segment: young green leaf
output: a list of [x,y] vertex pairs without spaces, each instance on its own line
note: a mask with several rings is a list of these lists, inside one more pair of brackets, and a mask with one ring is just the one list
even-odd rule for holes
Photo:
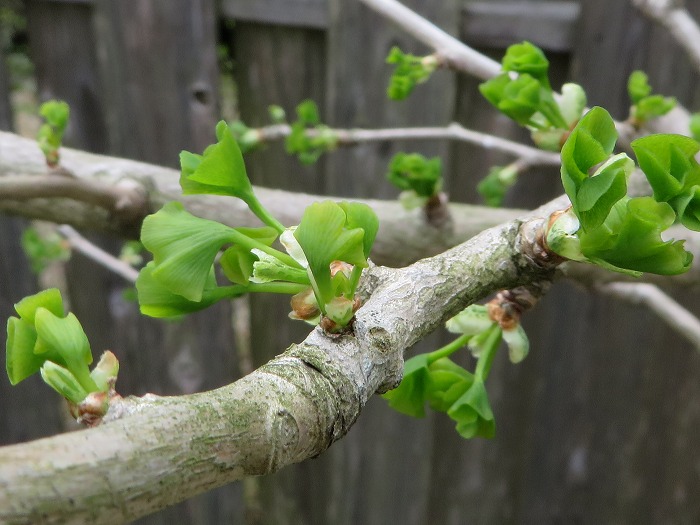
[[141,314],[156,318],[176,318],[186,314],[204,309],[221,299],[237,297],[246,293],[246,288],[241,286],[218,287],[214,275],[213,266],[208,270],[200,301],[191,301],[180,295],[174,293],[152,275],[156,265],[152,261],[140,270],[136,283]]
[[510,71],[522,74],[528,74],[539,81],[545,88],[550,88],[548,77],[549,62],[541,49],[526,41],[519,44],[510,45],[502,61],[502,69],[505,71]]
[[224,244],[235,242],[241,235],[231,228],[220,223],[196,217],[187,212],[181,203],[169,202],[160,211],[144,219],[141,237],[143,244],[154,256],[155,265],[152,271],[152,276],[171,292],[182,296],[190,301],[200,302],[216,255]]
[[474,437],[492,438],[495,434],[495,422],[493,413],[489,403],[487,394],[482,378],[476,377],[472,384],[464,393],[450,408],[446,413],[457,423],[456,428],[458,433],[463,437],[467,439]]
[[[613,150],[617,137],[614,122],[608,112],[599,107],[594,107],[578,123],[563,146],[561,153],[562,159],[561,176],[563,185],[584,230],[589,230],[598,226],[605,220],[613,205],[626,195],[627,187],[627,178],[635,165],[623,153],[607,160]],[[604,162],[592,176],[588,176],[593,167]]]
[[38,274],[44,271],[48,265],[55,261],[65,261],[69,259],[71,255],[71,251],[68,243],[55,232],[49,233],[40,233],[35,227],[29,227],[24,230],[21,239],[21,245],[23,250],[29,259],[34,273]]
[[7,324],[6,357],[6,371],[11,384],[15,385],[26,378],[34,374],[40,370],[46,358],[35,354],[34,349],[37,337],[36,331],[30,322],[14,317],[9,317]]
[[661,201],[668,201],[676,197],[693,186],[700,184],[700,167],[695,159],[695,155],[700,151],[700,143],[688,137],[680,135],[662,134],[643,137],[635,140],[631,145],[636,155],[640,167],[645,174],[653,190],[655,199]]
[[613,270],[636,274],[640,272],[647,272],[665,275],[675,275],[687,271],[692,261],[692,254],[683,249],[684,241],[664,241],[660,234],[675,222],[675,214],[669,203],[657,202],[652,197],[641,197],[631,199],[626,198],[617,203],[602,227],[590,232],[580,232],[581,251],[589,260]]
[[[325,201],[310,205],[305,211],[300,224],[293,233],[301,248],[308,263],[309,276],[320,307],[326,314],[326,304],[330,303],[334,296],[331,278],[330,264],[334,261],[342,261],[360,268],[367,267],[367,259],[365,254],[364,229],[356,227],[349,227],[347,214],[342,207],[332,201]],[[357,222],[359,214],[355,214],[353,220]]]
[[16,384],[30,375],[39,371],[46,361],[50,361],[66,368],[87,392],[100,390],[91,377],[88,366],[92,361],[89,343],[80,323],[72,313],[65,316],[60,292],[56,289],[50,289],[25,298],[14,306],[21,318],[9,317],[8,328],[6,367],[11,383]]
[[208,147],[201,156],[186,152],[182,152],[180,157],[182,169],[180,183],[184,194],[208,194],[234,196],[246,201],[252,198],[253,192],[251,184],[248,178],[241,152],[226,123],[222,121],[217,124],[216,130],[218,142]]
[[51,359],[62,364],[66,364],[58,351],[52,351],[44,345],[43,356],[35,353],[38,336],[35,326],[36,311],[43,309],[61,318],[64,314],[62,298],[58,289],[53,288],[41,291],[36,294],[26,297],[15,305],[15,309],[21,318],[9,317],[7,325],[6,360],[6,368],[11,384],[15,384],[39,371],[45,359]]
[[363,240],[363,252],[366,260],[368,258],[379,228],[379,221],[374,211],[366,204],[354,202],[346,202],[345,201],[337,203],[346,215],[346,227],[350,229],[360,228],[364,231]]
[[40,369],[42,379],[57,392],[62,396],[77,405],[83,401],[89,394],[90,390],[85,389],[74,375],[66,368],[50,361],[46,361]]
[[634,124],[638,126],[649,120],[666,114],[676,106],[676,99],[672,97],[666,97],[659,95],[652,95],[652,89],[648,82],[648,77],[643,71],[634,71],[630,76],[628,82],[628,92],[633,104],[631,108],[631,117]]
[[509,74],[505,73],[482,83],[479,87],[481,93],[488,101],[503,113],[523,126],[536,125],[532,117],[540,109],[542,86],[535,78],[527,74],[520,75],[516,80],[512,79]]
[[466,308],[446,322],[446,327],[449,332],[454,333],[458,333],[468,335],[476,335],[489,329],[495,322],[489,315],[487,306],[474,304]]
[[395,68],[391,78],[390,83],[387,89],[387,96],[393,100],[402,100],[408,97],[416,86],[427,81],[438,65],[437,59],[433,56],[421,57],[404,53],[397,47],[393,47],[390,52],[386,60],[387,64],[394,64]]
[[254,194],[252,186],[247,174],[241,151],[233,136],[230,128],[223,120],[217,124],[216,131],[218,142],[208,147],[201,156],[183,150],[180,155],[181,170],[180,183],[184,195],[197,194],[206,194],[230,196],[239,198],[245,202],[253,213],[266,224],[281,232],[285,229],[262,205]]
[[651,94],[652,89],[648,82],[648,78],[647,74],[639,70],[637,70],[632,72],[628,80],[627,87],[629,96],[633,104],[637,104],[643,99]]
[[471,386],[475,376],[445,356],[430,364],[426,396],[430,406],[433,410],[446,413],[449,409]]
[[580,85],[573,83],[566,83],[562,85],[561,96],[558,103],[560,107],[562,115],[570,128],[580,120],[587,105],[587,97],[585,92]]
[[[327,126],[321,124],[317,106],[312,100],[305,100],[296,107],[297,119],[291,126],[291,131],[285,142],[286,151],[291,154],[296,154],[301,162],[305,164],[311,164],[317,161],[322,154],[335,148],[338,140],[336,133]],[[314,133],[306,133],[312,129]]]
[[39,292],[30,296],[25,297],[14,306],[16,311],[22,319],[34,325],[36,310],[41,307],[46,309],[55,315],[61,317],[65,316],[63,302],[60,292],[57,288],[51,288]]
[[671,201],[670,203],[676,211],[681,222],[686,228],[695,231],[700,231],[700,186],[695,185],[684,191],[682,195]]
[[509,188],[516,183],[518,175],[518,170],[513,164],[506,166],[495,166],[490,169],[486,177],[479,182],[477,186],[477,190],[487,205],[493,207],[499,207],[501,206]]
[[442,187],[441,164],[440,158],[437,157],[430,159],[418,154],[397,153],[391,160],[387,177],[390,182],[402,190],[412,190],[418,195],[424,197],[431,197],[438,193]]
[[646,122],[650,120],[667,114],[676,106],[677,102],[674,97],[666,97],[659,95],[653,95],[644,98],[635,105],[632,113],[633,119],[640,123]]
[[58,151],[61,146],[64,133],[68,123],[69,115],[69,108],[68,104],[62,101],[51,100],[42,104],[39,111],[40,115],[44,118],[45,122],[40,128],[37,135],[37,140],[40,148],[44,154],[48,165],[53,166],[57,165],[59,160],[59,155]]
[[388,400],[389,406],[401,413],[409,415],[413,417],[421,418],[425,416],[425,404],[430,373],[428,369],[428,358],[429,354],[420,354],[406,361],[404,367],[404,375],[402,380],[398,387],[384,394],[383,397]]

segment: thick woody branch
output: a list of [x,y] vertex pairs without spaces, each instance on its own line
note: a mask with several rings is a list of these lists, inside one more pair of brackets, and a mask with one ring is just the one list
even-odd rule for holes
[[111,184],[93,180],[79,179],[71,176],[51,175],[38,175],[30,178],[22,176],[12,176],[0,177],[0,200],[6,201],[23,202],[35,199],[50,198],[63,198],[81,202],[93,206],[98,207],[108,214],[111,220],[125,229],[132,229],[139,224],[142,218],[147,211],[145,190],[142,186],[126,180]]
[[467,305],[495,291],[551,278],[551,273],[526,254],[535,253],[522,232],[536,231],[542,219],[524,224],[517,220],[486,231],[473,239],[442,254],[399,270],[373,266],[363,280],[363,293],[370,297],[357,313],[352,333],[332,338],[316,328],[303,343],[291,346],[285,353],[232,385],[210,392],[173,398],[128,399],[112,407],[104,426],[0,449],[0,522],[40,523],[43,516],[50,516],[53,522],[123,523],[209,489],[248,476],[265,474],[290,464],[317,456],[348,432],[368,399],[376,392],[383,392],[397,384],[402,372],[402,352]]
[[[377,264],[396,267],[406,266],[422,258],[438,254],[473,237],[484,230],[522,215],[522,210],[496,208],[450,203],[450,219],[438,227],[429,223],[423,210],[405,210],[397,201],[363,200],[377,212],[381,226],[371,254]],[[104,185],[122,184],[128,187],[135,183],[147,192],[146,210],[151,214],[171,200],[181,200],[193,214],[237,227],[259,226],[259,222],[240,200],[214,196],[182,196],[179,184],[179,173],[175,170],[144,163],[62,148],[62,163],[78,180],[97,181]],[[82,230],[110,232],[125,237],[136,236],[139,229],[119,223],[107,209],[77,200],[47,197],[17,201],[0,198],[0,212],[71,225]],[[22,177],[29,181],[39,180],[47,175],[45,161],[35,141],[0,131],[0,182],[6,177]],[[266,207],[272,210],[284,225],[299,224],[304,209],[312,203],[329,197],[255,187],[255,192]],[[697,286],[700,281],[700,235],[686,231],[669,231],[670,236],[689,239],[686,248],[694,254],[696,263],[687,274],[671,277],[645,275],[644,280],[665,286]],[[619,276],[591,265],[573,264],[563,265],[566,276],[589,285],[619,280]],[[568,201],[564,198],[560,200],[560,209],[568,207]]]
[[[396,201],[365,200],[377,213],[382,225],[375,243],[373,258],[377,263],[390,266],[404,266],[421,258],[439,253],[468,239],[485,229],[514,218],[523,211],[454,204],[450,206],[451,222],[438,228],[428,223],[422,210],[407,211]],[[116,185],[137,185],[147,191],[147,202],[142,217],[157,210],[168,201],[180,199],[193,214],[235,226],[258,226],[259,222],[241,201],[231,198],[211,196],[182,196],[179,184],[179,173],[175,170],[138,162],[92,154],[62,147],[62,164],[74,174],[77,181],[98,181],[101,188]],[[64,194],[53,197],[31,198],[24,194],[21,201],[0,197],[0,212],[71,225],[82,230],[103,231],[136,238],[139,228],[119,222],[110,210],[79,199],[63,198]],[[24,186],[39,187],[37,183],[47,177],[45,161],[35,141],[0,131],[0,185],[5,178],[24,180]],[[284,225],[299,224],[304,209],[311,203],[328,197],[260,188],[256,188],[256,194],[268,209],[272,210]]]
[[633,5],[647,17],[665,27],[671,35],[680,45],[684,49],[697,71],[700,72],[700,28],[683,4],[677,0],[632,0]]

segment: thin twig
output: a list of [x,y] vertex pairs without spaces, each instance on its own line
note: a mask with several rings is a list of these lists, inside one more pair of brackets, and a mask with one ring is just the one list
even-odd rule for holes
[[[440,64],[456,71],[466,73],[482,80],[487,80],[498,75],[501,71],[500,64],[456,39],[396,0],[359,0],[366,5],[397,25],[418,40],[432,48],[440,59]],[[646,131],[656,133],[673,133],[688,134],[689,112],[678,103],[669,115],[654,119],[645,125]],[[696,48],[700,45],[700,33],[696,33],[690,26],[696,24],[684,9],[676,9],[670,16],[673,26],[680,28],[675,32],[683,36],[682,44]],[[626,148],[632,140],[641,135],[641,131],[636,129],[627,122],[615,122],[620,137],[617,145]],[[673,0],[634,0],[640,3],[667,3]]]
[[683,5],[683,3],[676,0],[632,0],[633,5],[648,18],[664,26],[670,34],[686,52],[698,72],[700,72],[700,27]]
[[692,343],[696,350],[700,351],[700,320],[688,310],[653,284],[639,283],[632,283],[614,282],[596,287],[599,291],[625,301],[635,304],[644,305],[656,314],[673,329],[683,336]]
[[69,242],[72,248],[128,281],[134,284],[138,276],[139,272],[131,266],[95,245],[70,226],[64,224],[57,228],[58,232]]
[[[560,154],[546,151],[492,135],[468,129],[457,123],[452,123],[445,127],[427,127],[372,129],[332,129],[325,131],[332,133],[337,139],[337,144],[341,146],[351,146],[363,143],[403,140],[453,140],[465,142],[479,146],[485,149],[496,150],[511,154],[524,160],[528,166],[537,165],[560,165]],[[282,124],[255,129],[259,140],[266,142],[282,139],[288,136],[291,132],[290,126]],[[319,133],[314,129],[310,129],[305,132],[310,137],[314,137]]]
[[396,0],[360,0],[366,5],[397,25],[420,41],[432,47],[438,56],[439,61],[449,68],[468,73],[483,80],[491,78],[499,74],[501,67],[499,63],[469,47],[433,24]]

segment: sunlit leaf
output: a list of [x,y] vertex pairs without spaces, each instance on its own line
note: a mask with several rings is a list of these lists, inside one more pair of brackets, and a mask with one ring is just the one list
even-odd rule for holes
[[235,230],[220,223],[193,216],[185,210],[181,203],[171,201],[159,211],[144,220],[141,237],[143,244],[154,256],[155,266],[151,275],[171,292],[182,296],[191,301],[197,302],[202,300],[203,291],[216,255],[223,245],[236,240]]

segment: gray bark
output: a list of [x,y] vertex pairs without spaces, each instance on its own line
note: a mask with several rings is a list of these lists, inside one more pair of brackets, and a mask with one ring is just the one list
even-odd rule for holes
[[[396,386],[401,378],[403,352],[465,306],[497,290],[551,278],[552,271],[522,253],[532,253],[518,220],[482,233],[475,238],[440,255],[398,270],[374,266],[363,279],[363,294],[370,299],[358,310],[352,333],[334,339],[316,328],[303,343],[292,346],[283,354],[234,384],[213,391],[182,397],[127,399],[111,408],[108,422],[99,427],[0,449],[0,523],[122,523],[217,486],[245,477],[274,471],[284,466],[315,457],[347,433],[370,396]],[[550,205],[549,211],[561,207],[561,200]],[[527,223],[528,231],[543,220]]]

